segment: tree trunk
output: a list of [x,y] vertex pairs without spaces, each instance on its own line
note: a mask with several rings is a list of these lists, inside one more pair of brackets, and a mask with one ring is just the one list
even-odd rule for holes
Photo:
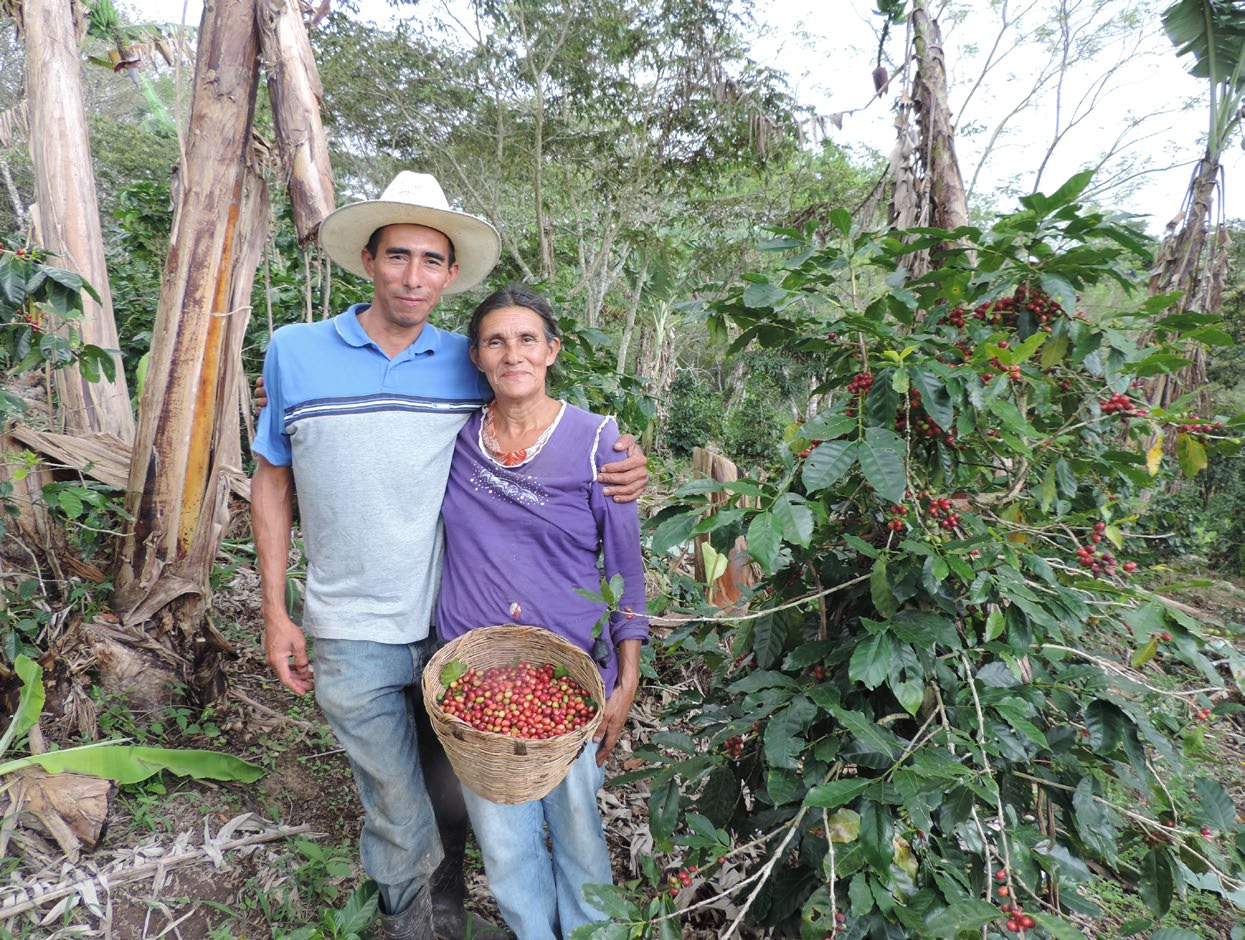
[[913,97],[916,102],[922,150],[921,156],[929,181],[928,191],[932,201],[931,224],[936,227],[954,229],[968,224],[968,211],[965,191],[954,145],[954,133],[948,101],[947,81],[941,34],[937,23],[926,12],[922,2],[913,10],[914,50],[918,65]]
[[[1220,174],[1220,163],[1208,154],[1199,163],[1186,196],[1185,209],[1172,225],[1173,231],[1164,239],[1158,251],[1149,281],[1150,297],[1179,290],[1180,296],[1164,314],[1182,313],[1189,310],[1212,313],[1220,309],[1228,259],[1226,232],[1219,226],[1213,239],[1208,237],[1213,203]],[[1199,413],[1209,416],[1213,405],[1207,386],[1206,351],[1202,344],[1192,343],[1182,353],[1191,363],[1176,372],[1156,376],[1146,381],[1145,390],[1149,401],[1156,407],[1166,408],[1190,391],[1197,391],[1196,407]],[[1175,435],[1171,435],[1169,449],[1174,448]]]
[[334,192],[329,154],[321,116],[323,91],[297,0],[258,0],[261,44],[268,80],[268,90],[284,172],[288,180],[288,189],[300,246],[304,251],[315,240],[320,223],[334,209]]
[[[738,610],[746,605],[745,592],[749,592],[760,580],[759,567],[751,563],[745,536],[739,535],[729,550],[727,569],[708,588],[706,599],[710,605],[721,609]],[[693,451],[692,466],[694,470],[715,481],[728,483],[738,481],[738,468],[732,461],[718,454],[697,446]],[[696,579],[703,583],[708,579],[702,546],[710,542],[710,535],[706,533],[696,537],[693,564]],[[708,495],[711,505],[725,502],[730,494],[719,492]],[[741,505],[748,506],[753,498],[744,497]],[[716,513],[717,508],[711,508],[709,514]]]
[[222,692],[221,655],[229,647],[204,616],[210,591],[208,575],[228,517],[228,475],[239,472],[237,393],[240,364],[237,354],[249,312],[249,287],[265,237],[254,227],[265,198],[248,166],[259,65],[255,0],[208,0],[201,21],[185,159],[180,171],[177,214],[165,271],[130,472],[127,508],[132,516],[118,557],[114,605],[125,627],[137,627],[181,656],[183,675],[177,677],[201,700],[210,700]]
[[[84,341],[107,350],[119,349],[103,250],[103,241],[81,88],[79,46],[70,0],[26,0],[22,14],[25,36],[30,125],[30,147],[35,173],[42,245],[57,256],[56,263],[81,275],[99,293],[100,303],[83,294],[83,319],[75,325]],[[57,370],[55,382],[66,430],[77,432],[105,431],[128,441],[134,438],[134,422],[120,356],[114,353],[115,377],[88,383],[75,365]]]

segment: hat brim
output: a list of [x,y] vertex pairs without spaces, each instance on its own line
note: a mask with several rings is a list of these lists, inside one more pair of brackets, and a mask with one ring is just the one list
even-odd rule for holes
[[338,208],[324,219],[319,234],[321,245],[332,260],[346,271],[364,278],[369,276],[362,262],[361,253],[376,228],[396,224],[416,224],[439,230],[452,241],[459,270],[457,278],[442,293],[446,295],[461,293],[481,283],[493,269],[500,257],[500,237],[490,223],[465,213],[412,205],[408,203],[382,200],[368,200]]

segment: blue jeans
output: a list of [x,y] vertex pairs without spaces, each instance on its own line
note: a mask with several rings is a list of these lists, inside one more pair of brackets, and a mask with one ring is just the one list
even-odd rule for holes
[[409,645],[335,639],[315,640],[315,697],[349,759],[365,816],[360,842],[361,861],[367,874],[379,884],[383,912],[398,913],[405,909],[421,886],[427,883],[443,855],[421,759],[430,746],[439,748],[423,712],[419,686],[424,666],[437,647],[435,637]]
[[[604,783],[604,769],[595,766],[596,744],[589,740],[564,781],[543,799],[513,806],[484,800],[464,785],[463,794],[482,855],[488,882],[506,922],[520,940],[555,940],[569,937],[578,926],[605,919],[605,915],[583,900],[582,889],[585,884],[611,884],[611,865],[595,793]],[[545,847],[546,826],[553,854]]]

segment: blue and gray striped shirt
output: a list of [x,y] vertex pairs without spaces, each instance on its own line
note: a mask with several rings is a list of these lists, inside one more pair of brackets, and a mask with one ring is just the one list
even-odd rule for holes
[[427,637],[440,579],[443,544],[440,515],[456,435],[468,417],[493,395],[484,379],[468,358],[466,337],[425,324],[416,342],[391,360],[368,336],[356,318],[367,306],[357,304],[331,320],[285,326],[273,334],[263,369],[270,402],[260,415],[252,450],[274,464],[294,467],[301,531],[308,563],[303,629],[312,636],[405,644]]

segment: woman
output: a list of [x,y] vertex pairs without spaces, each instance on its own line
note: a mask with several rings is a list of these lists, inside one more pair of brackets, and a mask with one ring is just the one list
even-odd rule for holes
[[[463,788],[492,892],[506,921],[521,940],[568,938],[576,927],[604,917],[582,898],[583,885],[613,880],[596,794],[604,779],[603,765],[626,720],[638,686],[640,650],[648,635],[636,504],[618,504],[603,496],[595,477],[619,435],[614,420],[577,409],[547,395],[546,377],[561,347],[549,302],[527,288],[513,287],[491,294],[475,311],[467,331],[471,358],[487,379],[496,397],[459,432],[442,512],[447,546],[436,622],[443,641],[475,628],[509,622],[541,625],[561,635],[596,658],[608,694],[600,727],[559,787],[540,800],[517,805],[494,804]],[[621,609],[611,613],[598,639],[592,633],[605,607],[576,593],[577,589],[598,593],[603,569],[604,577],[623,576]],[[545,849],[546,826],[553,853]]]

